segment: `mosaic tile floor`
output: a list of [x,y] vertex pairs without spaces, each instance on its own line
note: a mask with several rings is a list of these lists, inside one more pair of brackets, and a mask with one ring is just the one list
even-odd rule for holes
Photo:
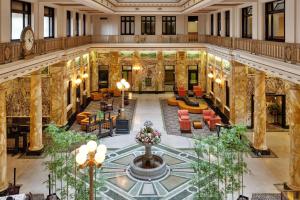
[[176,106],[169,106],[167,103],[167,99],[160,99],[161,108],[164,122],[164,126],[166,130],[167,134],[178,135],[186,137],[190,137],[201,136],[209,135],[215,133],[215,132],[209,130],[208,126],[204,124],[202,114],[193,114],[189,113],[189,118],[190,116],[191,121],[198,120],[202,121],[203,127],[202,129],[194,129],[192,125],[192,133],[181,133],[177,116],[177,111],[180,109]]
[[195,192],[196,188],[191,185],[192,178],[194,174],[191,164],[197,158],[185,151],[175,149],[162,145],[157,145],[152,148],[153,154],[160,155],[165,159],[169,170],[166,176],[158,180],[152,181],[143,181],[133,178],[127,171],[129,164],[133,159],[134,157],[144,153],[144,147],[139,145],[134,145],[126,148],[110,152],[107,156],[103,169],[103,174],[105,178],[106,182],[105,186],[102,190],[101,195],[104,199],[124,200],[128,199],[147,200],[173,200],[192,199]]

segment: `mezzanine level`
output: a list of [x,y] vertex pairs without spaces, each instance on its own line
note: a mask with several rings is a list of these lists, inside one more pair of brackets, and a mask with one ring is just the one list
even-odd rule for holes
[[[232,50],[239,50],[260,56],[264,56],[280,60],[281,61],[288,62],[293,64],[300,63],[300,44],[277,42],[238,38],[203,35],[96,35],[94,36],[65,37],[50,39],[44,39],[36,40],[35,43],[34,55],[42,55],[50,52],[69,49],[84,45],[97,43],[118,44],[129,44],[136,43],[140,44],[149,43],[181,43],[191,44],[200,43],[214,45]],[[0,43],[0,64],[8,63],[22,59],[22,51],[20,42],[12,42],[8,43]]]

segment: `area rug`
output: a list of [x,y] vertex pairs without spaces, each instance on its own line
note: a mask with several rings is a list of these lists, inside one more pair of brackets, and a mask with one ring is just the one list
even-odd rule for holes
[[[135,99],[129,99],[129,104],[125,106],[125,111],[124,111],[126,115],[130,121],[130,124],[133,124],[131,123],[132,121],[134,116],[136,105],[137,100]],[[94,112],[94,113],[100,110],[100,101],[92,101],[87,107],[84,111],[87,112]],[[121,97],[114,98],[113,106],[113,110],[111,113],[111,115],[117,115],[118,113],[118,109],[120,108],[121,102]],[[71,127],[69,129],[77,132],[86,132],[81,130],[81,125],[80,125],[75,121]],[[96,131],[90,132],[93,133],[98,133],[98,130],[94,130]],[[131,127],[132,129],[132,126]]]
[[[163,117],[164,126],[167,133],[167,134],[174,135],[178,135],[191,138],[194,137],[198,137],[205,136],[216,133],[215,131],[210,131],[208,127],[208,126],[203,123],[203,128],[201,129],[194,129],[192,125],[192,133],[181,133],[179,125],[177,111],[180,109],[176,106],[169,106],[167,102],[167,99],[160,99],[160,103]],[[189,115],[191,122],[195,120],[198,120],[203,122],[203,115],[201,114],[193,114],[189,113]]]
[[251,200],[281,200],[281,196],[280,194],[266,193],[255,193],[251,195],[253,196],[252,197]]

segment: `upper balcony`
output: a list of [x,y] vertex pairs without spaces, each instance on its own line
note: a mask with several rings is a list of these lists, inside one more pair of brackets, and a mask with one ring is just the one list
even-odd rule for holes
[[[225,48],[232,50],[239,50],[260,56],[264,56],[295,64],[300,62],[300,44],[266,41],[249,39],[202,35],[99,35],[95,36],[89,36],[67,37],[35,40],[35,48],[34,55],[40,55],[56,51],[69,49],[84,45],[101,43],[102,44],[113,44],[122,47],[132,44],[156,44],[165,44],[169,43],[178,44],[207,44]],[[22,51],[20,42],[12,42],[8,43],[0,43],[0,64],[8,63],[22,59]]]

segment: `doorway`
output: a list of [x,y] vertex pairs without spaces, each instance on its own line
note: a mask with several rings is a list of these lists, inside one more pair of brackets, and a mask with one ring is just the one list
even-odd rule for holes
[[195,42],[198,41],[198,16],[188,16],[188,31],[189,39],[190,43],[191,41]]
[[188,66],[188,90],[193,90],[193,86],[199,85],[198,84],[198,65],[190,65],[192,66]]
[[130,88],[132,88],[132,66],[122,66],[122,78],[123,78],[130,84]]
[[164,81],[165,91],[169,92],[173,92],[175,88],[175,67],[172,65],[169,65],[165,66],[165,72]]
[[106,88],[108,88],[109,84],[109,75],[108,66],[99,66],[98,75],[99,89]]
[[[266,94],[266,98],[267,110],[266,109],[267,119],[266,121],[267,125],[267,129],[272,130],[280,129],[284,128],[284,129],[288,128],[287,124],[286,123],[286,97],[285,95],[271,94]],[[251,128],[255,127],[254,126],[254,95],[252,95],[251,106]]]

